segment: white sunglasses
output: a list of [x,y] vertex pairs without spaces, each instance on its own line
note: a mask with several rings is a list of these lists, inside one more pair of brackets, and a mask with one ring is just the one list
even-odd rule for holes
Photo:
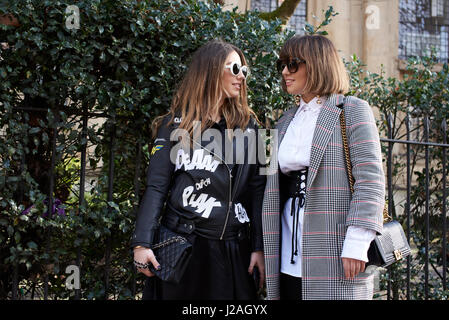
[[240,72],[241,71],[245,79],[247,78],[249,74],[249,70],[248,66],[242,66],[237,62],[233,62],[230,64],[225,66],[225,69],[229,69],[234,76],[237,76]]

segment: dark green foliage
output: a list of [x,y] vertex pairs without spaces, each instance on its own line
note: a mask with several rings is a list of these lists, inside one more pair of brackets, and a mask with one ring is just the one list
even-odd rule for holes
[[[291,99],[282,94],[274,65],[278,51],[286,36],[279,21],[266,22],[251,12],[243,15],[234,11],[226,12],[211,2],[170,0],[142,1],[133,0],[55,1],[21,0],[0,3],[0,14],[10,13],[19,18],[20,27],[0,26],[0,42],[6,42],[0,53],[0,157],[1,166],[0,177],[0,298],[11,298],[11,284],[15,269],[23,297],[41,297],[45,275],[49,277],[49,297],[73,298],[75,292],[65,289],[65,266],[75,263],[79,251],[81,260],[81,297],[91,299],[108,297],[132,299],[133,278],[129,240],[134,224],[136,207],[145,185],[145,167],[148,162],[151,126],[154,117],[168,111],[173,92],[185,71],[192,53],[210,39],[221,38],[241,48],[250,64],[252,74],[248,81],[250,105],[257,113],[261,121],[270,125],[273,110],[287,108]],[[56,142],[55,173],[53,196],[62,202],[63,215],[42,216],[47,209],[44,203],[49,196],[53,138]],[[88,147],[87,191],[84,203],[79,206],[80,155],[83,145]],[[77,5],[80,13],[79,29],[68,29],[65,24],[73,12],[65,13],[68,5]],[[113,196],[108,198],[111,149],[114,154]],[[83,112],[89,114],[89,125],[84,136],[81,130]],[[140,148],[142,161],[138,167],[137,156]],[[143,278],[138,274],[138,293]],[[109,147],[114,127],[114,145]],[[27,215],[21,213],[32,206]]]
[[[307,22],[305,23],[304,30],[307,34],[309,34],[328,35],[327,31],[318,31],[323,27],[324,27],[330,23],[331,23],[332,19],[331,17],[338,15],[338,14],[339,13],[334,11],[333,6],[329,6],[328,11],[327,9],[325,13],[324,11],[324,20],[316,27]],[[313,15],[314,20],[315,19],[319,19],[317,17]]]

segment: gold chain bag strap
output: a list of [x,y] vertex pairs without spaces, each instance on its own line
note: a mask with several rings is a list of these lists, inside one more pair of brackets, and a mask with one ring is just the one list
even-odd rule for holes
[[[410,255],[410,247],[401,224],[397,221],[393,220],[388,211],[388,205],[386,203],[383,209],[383,229],[382,234],[376,236],[372,242],[368,251],[368,261],[366,265],[374,265],[382,267],[387,267],[393,263],[402,259]],[[350,155],[346,130],[344,106],[341,108],[340,119],[341,133],[343,142],[343,146],[345,158],[345,162],[351,193],[352,195],[354,192],[354,178],[352,172],[352,167],[350,159]]]

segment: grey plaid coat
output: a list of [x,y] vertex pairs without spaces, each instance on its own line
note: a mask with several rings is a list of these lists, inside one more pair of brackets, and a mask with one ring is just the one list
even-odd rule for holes
[[[319,114],[313,138],[307,185],[302,242],[303,251],[302,268],[303,272],[302,285],[302,296],[304,300],[311,299],[372,299],[373,291],[373,274],[361,273],[353,280],[345,280],[341,257],[342,247],[348,226],[359,226],[382,233],[382,213],[384,204],[385,184],[383,171],[379,136],[375,120],[371,109],[367,102],[354,97],[347,97],[344,106],[350,155],[355,183],[353,196],[350,190],[345,166],[339,117],[341,110],[338,106],[343,103],[344,95],[331,95],[324,103]],[[274,173],[268,176],[264,196],[262,215],[267,291],[267,299],[279,299],[279,287],[281,219],[279,193],[279,179],[277,168]],[[284,113],[277,125],[279,146],[298,107],[295,106]],[[272,160],[278,162],[275,154]]]

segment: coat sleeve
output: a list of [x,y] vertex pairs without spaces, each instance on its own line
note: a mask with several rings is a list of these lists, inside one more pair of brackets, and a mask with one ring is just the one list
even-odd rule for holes
[[256,158],[256,164],[253,165],[253,171],[248,188],[252,192],[251,202],[252,200],[251,209],[251,231],[252,247],[253,251],[263,251],[263,243],[262,220],[262,209],[264,194],[266,183],[266,170],[262,170],[266,165],[265,143],[259,135],[258,126],[255,124],[256,136],[256,151],[258,156]]
[[253,165],[252,171],[252,175],[249,181],[248,186],[248,190],[250,190],[250,202],[251,200],[249,216],[250,214],[250,230],[252,247],[252,251],[263,251],[262,223],[262,205],[263,199],[266,180],[265,175],[260,174],[259,168],[260,169],[259,165]]
[[154,142],[150,157],[150,160],[147,172],[146,189],[140,204],[137,214],[135,229],[131,242],[131,247],[139,245],[149,247],[152,245],[155,231],[159,225],[158,221],[162,211],[169,191],[174,170],[174,165],[170,160],[170,154],[171,146],[170,135],[171,129],[167,127],[168,117],[166,117],[158,129],[157,136]]
[[383,219],[382,215],[385,202],[385,179],[382,162],[382,156],[378,131],[373,113],[369,105],[366,101],[353,97],[347,97],[348,101],[345,105],[345,112],[348,140],[353,177],[354,177],[354,191],[350,205],[350,209],[346,221],[346,226],[355,226],[373,230],[378,233],[382,232]]

